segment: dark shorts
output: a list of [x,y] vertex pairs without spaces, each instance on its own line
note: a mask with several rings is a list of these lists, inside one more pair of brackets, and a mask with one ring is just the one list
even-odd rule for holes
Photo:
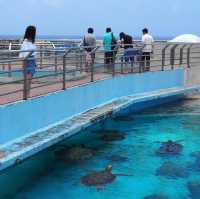
[[34,75],[36,71],[36,63],[35,59],[30,59],[26,61],[26,72],[27,74],[31,74]]
[[105,64],[112,64],[114,60],[114,55],[112,51],[107,51],[109,52],[105,52]]

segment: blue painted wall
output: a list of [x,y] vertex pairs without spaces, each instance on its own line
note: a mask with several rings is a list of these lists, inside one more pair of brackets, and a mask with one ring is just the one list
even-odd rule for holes
[[26,134],[37,130],[46,126],[77,114],[86,111],[99,105],[123,96],[132,95],[140,93],[153,91],[161,89],[176,87],[182,87],[184,84],[184,70],[180,69],[168,71],[151,72],[140,74],[132,74],[124,76],[118,76],[114,78],[72,88],[67,90],[31,100],[14,104],[2,106],[0,108],[0,144],[4,143]]

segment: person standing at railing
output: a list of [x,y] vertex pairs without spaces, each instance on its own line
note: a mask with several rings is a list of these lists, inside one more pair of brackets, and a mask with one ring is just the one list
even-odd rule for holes
[[92,64],[94,63],[95,55],[95,54],[96,53],[92,52],[96,46],[96,38],[94,34],[94,29],[92,28],[88,28],[88,32],[84,37],[82,42],[82,46],[83,46],[86,53],[86,70],[88,73],[88,67]]
[[129,35],[124,33],[125,32],[121,32],[119,36],[120,36],[121,49],[122,48],[124,48],[124,53],[122,57],[122,61],[125,61],[125,67],[128,72],[128,66],[129,60],[132,66],[134,62],[135,51],[133,49],[133,40],[132,36]]
[[115,60],[115,58],[117,51],[116,52],[117,44],[117,39],[111,29],[112,28],[107,28],[103,38],[103,44],[105,53],[104,57],[105,55],[105,64],[108,70],[111,70]]
[[154,43],[154,39],[153,38],[149,33],[148,29],[146,28],[145,27],[142,31],[143,34],[142,39],[142,69],[146,71],[149,71],[150,69],[150,64],[151,54],[153,54]]
[[35,75],[36,69],[36,52],[33,51],[36,51],[35,39],[36,35],[36,27],[34,26],[28,26],[26,29],[22,45],[21,46],[21,51],[25,51],[23,52],[21,52],[19,56],[20,58],[24,58],[24,65],[23,65],[26,77],[26,94],[28,98],[30,95],[31,84],[34,73]]

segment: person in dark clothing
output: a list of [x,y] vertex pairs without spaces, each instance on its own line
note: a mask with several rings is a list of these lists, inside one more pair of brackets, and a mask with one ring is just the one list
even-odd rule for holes
[[131,63],[132,66],[134,62],[135,51],[133,48],[133,40],[132,36],[128,35],[123,32],[121,32],[119,36],[120,36],[121,46],[123,49],[124,47],[124,53],[122,57],[122,62],[125,61],[125,64],[126,68],[128,67],[128,63]]
[[120,36],[121,43],[124,49],[133,48],[133,40],[132,36],[128,35],[123,32],[122,33],[121,31]]

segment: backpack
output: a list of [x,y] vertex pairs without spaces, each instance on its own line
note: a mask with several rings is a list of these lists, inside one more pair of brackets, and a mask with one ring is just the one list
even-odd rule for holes
[[83,43],[84,48],[87,52],[91,52],[92,50],[92,48],[90,47],[87,48],[87,46],[90,46],[86,41],[84,36]]
[[114,54],[116,55],[117,53],[117,47],[116,49],[117,45],[117,40],[115,38],[113,33],[111,33],[112,39],[112,47],[111,48]]

